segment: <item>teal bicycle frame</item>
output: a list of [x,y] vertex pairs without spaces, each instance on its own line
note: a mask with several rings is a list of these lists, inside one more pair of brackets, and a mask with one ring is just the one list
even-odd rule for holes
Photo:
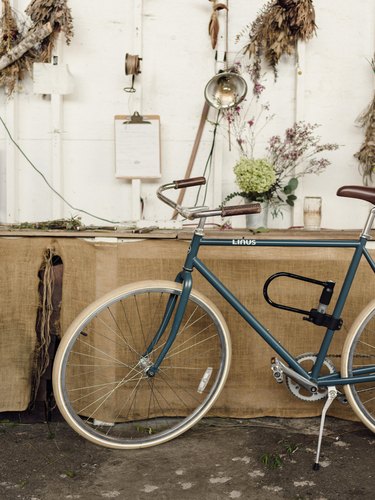
[[[342,378],[339,372],[321,376],[320,373],[330,345],[336,330],[327,329],[311,372],[307,372],[298,362],[214,274],[198,257],[199,247],[204,246],[250,247],[248,251],[253,247],[314,248],[353,248],[354,252],[336,302],[332,315],[333,319],[339,321],[352,284],[362,257],[364,256],[371,268],[375,273],[375,263],[365,246],[369,238],[365,229],[358,240],[283,240],[239,239],[225,239],[205,238],[203,232],[204,220],[200,224],[194,233],[182,271],[177,276],[175,281],[182,284],[182,290],[179,301],[176,295],[170,297],[163,320],[152,342],[145,353],[145,357],[149,353],[162,336],[176,306],[176,312],[168,338],[161,352],[155,362],[148,371],[148,376],[154,376],[177,335],[193,283],[192,273],[195,268],[241,316],[288,365],[292,369],[308,381],[312,382],[318,386],[331,386],[352,383],[375,381],[375,364],[354,370],[350,377]],[[370,228],[370,221],[366,226]]]

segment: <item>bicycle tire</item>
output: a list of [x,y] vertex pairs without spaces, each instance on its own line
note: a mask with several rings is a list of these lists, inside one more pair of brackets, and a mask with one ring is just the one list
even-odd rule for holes
[[161,348],[159,341],[146,361],[142,354],[155,333],[155,326],[159,326],[168,297],[181,295],[182,286],[174,282],[164,281],[143,281],[118,288],[92,303],[74,320],[61,340],[54,362],[53,375],[54,394],[58,408],[68,424],[83,437],[96,444],[110,448],[121,449],[143,448],[163,443],[178,436],[189,429],[207,413],[221,392],[228,374],[231,356],[231,343],[228,328],[218,308],[208,299],[197,291],[191,292],[180,329],[173,344],[155,376],[151,378],[146,374],[146,365],[154,361]]
[[[353,323],[345,341],[342,353],[341,372],[343,377],[352,376],[354,367],[366,366],[369,363],[375,366],[375,299],[366,306],[358,316]],[[345,393],[349,403],[357,416],[372,432],[375,432],[375,382],[360,383],[360,375],[358,384],[350,384],[344,385]]]

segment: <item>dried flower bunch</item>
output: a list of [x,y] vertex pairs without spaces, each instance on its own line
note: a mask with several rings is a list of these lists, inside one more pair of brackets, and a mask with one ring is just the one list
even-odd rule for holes
[[35,29],[44,25],[47,23],[51,23],[53,30],[51,34],[43,40],[41,41],[39,49],[40,57],[40,62],[50,62],[52,51],[56,42],[57,37],[60,31],[64,33],[67,45],[69,44],[73,36],[73,21],[70,9],[67,4],[67,0],[32,0],[24,12],[31,18],[33,25],[32,29]]
[[[375,94],[373,99],[367,109],[362,113],[358,119],[360,125],[365,128],[365,139],[361,147],[359,152],[354,155],[359,161],[361,171],[365,184],[372,180],[372,175],[374,174],[375,164]],[[370,64],[375,76],[375,54]]]
[[31,73],[33,62],[50,62],[54,46],[59,32],[64,32],[66,41],[69,44],[73,35],[73,26],[71,12],[66,0],[32,0],[26,9],[26,13],[31,20],[21,22],[12,11],[9,0],[2,0],[2,11],[0,21],[0,87],[4,87],[9,95],[17,89],[18,82],[22,80],[26,73]]
[[284,136],[275,135],[268,140],[265,157],[260,159],[255,159],[251,157],[242,156],[235,166],[234,171],[236,178],[236,182],[241,191],[232,193],[226,197],[224,204],[236,196],[241,196],[249,200],[262,202],[267,201],[271,206],[273,216],[277,216],[281,211],[282,206],[286,205],[293,206],[296,199],[295,191],[298,186],[298,179],[306,175],[322,173],[331,163],[327,158],[321,156],[321,153],[338,149],[338,145],[333,143],[321,143],[321,138],[315,133],[319,125],[307,123],[301,121],[295,123],[285,131]]
[[314,36],[316,30],[315,17],[315,12],[312,0],[271,0],[262,9],[253,23],[244,30],[237,37],[238,41],[243,34],[248,32],[249,39],[248,43],[244,46],[244,53],[248,54],[250,61],[249,72],[253,82],[256,83],[260,81],[262,56],[272,68],[276,79],[277,77],[277,66],[282,55],[285,54],[290,55],[295,52],[297,41],[306,41],[310,39]]
[[265,88],[260,82],[254,88],[253,94],[250,100],[246,99],[238,106],[224,110],[222,114],[228,133],[230,140],[233,136],[241,156],[254,157],[254,153],[257,140],[262,131],[275,116],[269,113],[270,109],[269,103],[261,103],[259,99]]
[[291,127],[286,129],[283,137],[276,135],[271,137],[268,142],[267,149],[267,157],[274,166],[278,180],[282,184],[286,180],[292,176],[298,178],[310,174],[314,174],[319,175],[332,163],[326,158],[319,155],[324,152],[337,150],[339,146],[335,143],[321,143],[321,137],[315,134],[318,125],[300,121],[295,123]]

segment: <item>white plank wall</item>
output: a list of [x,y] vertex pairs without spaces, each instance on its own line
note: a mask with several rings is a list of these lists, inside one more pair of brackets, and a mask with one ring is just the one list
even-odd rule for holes
[[[62,47],[59,60],[68,65],[74,80],[74,92],[61,99],[62,127],[57,147],[54,136],[51,98],[34,94],[31,79],[26,79],[19,94],[9,101],[0,88],[0,114],[28,157],[49,180],[57,179],[58,188],[72,205],[113,221],[126,221],[132,219],[132,183],[114,178],[114,116],[140,110],[145,114],[157,114],[161,116],[162,181],[141,182],[141,194],[145,202],[144,215],[146,219],[169,219],[172,211],[156,199],[155,191],[159,183],[183,177],[199,123],[205,85],[215,72],[215,53],[211,47],[208,32],[211,2],[201,0],[182,1],[170,0],[68,0],[74,19],[75,35],[71,45]],[[281,59],[278,82],[273,81],[272,72],[267,72],[265,97],[276,116],[257,143],[257,154],[262,154],[265,142],[271,134],[282,133],[296,118],[323,124],[319,131],[324,142],[337,142],[343,147],[331,154],[332,164],[323,175],[305,178],[299,188],[294,220],[297,225],[302,221],[302,200],[305,195],[323,196],[323,226],[333,228],[357,228],[368,208],[366,203],[336,198],[335,193],[340,184],[362,184],[357,163],[353,157],[364,137],[363,130],[356,126],[355,119],[371,100],[374,92],[374,80],[368,60],[373,57],[375,34],[375,2],[371,0],[314,0],[318,28],[316,37],[300,49],[301,76],[296,75],[295,57]],[[61,206],[40,177],[13,147],[0,123],[0,222],[47,220],[60,213],[67,217],[77,213],[66,205]],[[235,36],[246,24],[251,23],[266,0],[229,0],[229,60],[240,50],[241,44],[235,44]],[[215,157],[215,188],[210,188],[207,203],[217,202],[218,182],[223,197],[235,189],[232,169],[238,155],[229,151],[224,136]],[[127,94],[122,90],[132,82],[124,71],[125,52],[136,53],[142,51],[142,73],[136,80],[137,94]],[[213,126],[207,123],[192,174],[201,176],[211,144]],[[136,18],[142,3],[141,40],[135,32]],[[56,172],[56,146],[61,154],[61,172]],[[29,0],[17,0],[17,10],[23,12]],[[92,217],[81,215],[86,224],[102,223]],[[195,193],[187,193],[186,203],[194,203]]]

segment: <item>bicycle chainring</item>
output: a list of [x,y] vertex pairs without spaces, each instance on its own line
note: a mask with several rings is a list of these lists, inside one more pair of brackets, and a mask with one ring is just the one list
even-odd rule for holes
[[[326,398],[328,390],[327,387],[320,387],[317,392],[313,393],[310,392],[305,388],[300,385],[290,377],[286,377],[285,379],[287,387],[292,394],[298,398],[304,401],[314,402]],[[303,366],[306,371],[310,371],[316,360],[317,355],[313,353],[305,353],[296,357],[296,361]],[[332,362],[327,358],[324,359],[322,370],[324,366],[326,374],[331,374],[335,372],[335,367]]]

